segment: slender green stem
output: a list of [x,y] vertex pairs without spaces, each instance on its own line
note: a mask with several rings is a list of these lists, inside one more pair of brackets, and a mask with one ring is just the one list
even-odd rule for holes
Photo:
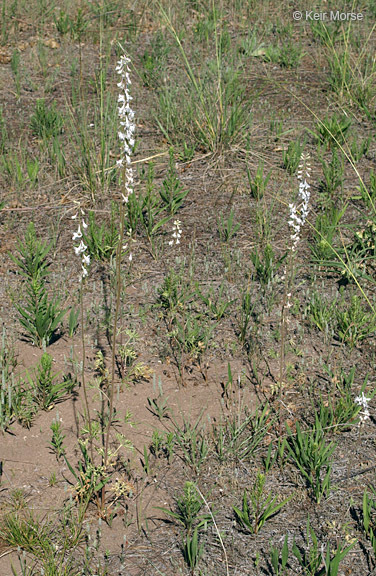
[[83,300],[83,294],[84,280],[82,280],[80,288],[80,301],[81,323],[81,332],[82,354],[82,371],[81,376],[82,386],[84,395],[85,413],[86,411],[85,417],[87,424],[89,432],[89,446],[92,463],[94,467],[94,460],[93,439],[91,417],[86,385],[85,374],[85,357],[86,353],[85,342],[84,317]]
[[[116,299],[114,320],[113,329],[112,354],[111,380],[110,384],[109,403],[109,408],[108,419],[105,436],[105,443],[103,463],[105,469],[108,465],[109,441],[111,424],[112,424],[114,405],[115,378],[116,358],[116,344],[121,295],[121,264],[122,248],[124,236],[124,223],[125,211],[124,204],[122,201],[120,208],[120,229],[119,238],[116,255]],[[105,503],[105,486],[102,487],[102,511]]]

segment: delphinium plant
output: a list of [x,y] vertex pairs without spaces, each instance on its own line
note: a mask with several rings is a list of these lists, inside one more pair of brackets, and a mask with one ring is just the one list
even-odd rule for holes
[[[109,462],[109,451],[110,432],[114,410],[115,377],[116,363],[116,347],[121,299],[121,263],[123,252],[125,208],[133,191],[134,182],[133,171],[131,164],[131,156],[135,142],[135,115],[131,105],[132,97],[129,92],[131,83],[130,74],[130,60],[124,53],[118,61],[116,69],[119,79],[117,85],[120,91],[118,98],[118,105],[119,127],[118,135],[122,148],[120,157],[116,164],[122,170],[124,186],[121,195],[119,214],[120,221],[119,240],[116,253],[116,275],[115,288],[116,292],[114,317],[110,383],[108,416],[104,442],[103,467],[106,472]],[[104,511],[105,499],[105,485],[103,483],[101,499],[102,512]]]
[[[117,63],[116,70],[119,77],[118,85],[120,92],[118,99],[119,130],[118,134],[122,148],[120,158],[117,163],[118,167],[122,170],[124,186],[120,196],[119,217],[120,222],[118,241],[116,247],[115,284],[115,310],[113,318],[111,369],[106,370],[106,386],[101,417],[102,424],[101,435],[103,442],[103,447],[94,446],[94,441],[99,438],[98,422],[92,421],[85,379],[85,345],[84,322],[84,291],[89,272],[90,260],[89,249],[85,231],[89,227],[85,220],[85,212],[80,206],[72,218],[78,222],[78,228],[72,237],[74,244],[74,252],[80,259],[81,269],[79,274],[81,315],[82,352],[82,382],[85,410],[83,433],[87,435],[88,439],[80,439],[79,444],[83,459],[78,465],[79,469],[78,474],[64,456],[69,469],[77,481],[76,488],[76,494],[81,503],[88,504],[90,498],[95,497],[100,515],[105,517],[107,513],[106,508],[106,485],[110,479],[109,468],[114,459],[110,449],[110,432],[113,421],[116,360],[116,351],[121,299],[121,266],[122,256],[129,250],[127,246],[123,246],[124,238],[125,207],[133,190],[133,173],[131,165],[131,156],[134,145],[134,113],[130,105],[132,98],[129,92],[130,81],[130,59],[123,55]],[[95,456],[95,451],[100,455],[100,463]],[[130,445],[122,438],[121,445]],[[106,401],[108,402],[106,415]]]
[[85,419],[89,434],[89,448],[92,464],[94,466],[94,460],[93,437],[92,425],[85,375],[85,342],[84,319],[84,304],[83,300],[85,283],[88,273],[90,262],[90,256],[88,253],[88,247],[84,242],[83,237],[83,233],[87,228],[87,224],[85,221],[85,211],[79,206],[77,211],[72,217],[72,219],[78,222],[78,228],[72,237],[73,242],[75,243],[73,247],[75,255],[79,257],[81,262],[81,270],[78,277],[80,285],[80,302],[82,359],[82,367],[81,378],[84,397],[85,411]]
[[290,256],[282,278],[285,282],[285,289],[282,303],[281,318],[281,340],[280,361],[279,384],[281,390],[284,378],[285,364],[285,343],[288,321],[288,312],[292,305],[291,299],[292,297],[292,289],[294,274],[294,264],[297,251],[301,236],[301,231],[306,221],[309,211],[310,192],[309,190],[310,186],[307,181],[310,176],[310,172],[309,155],[302,154],[297,176],[299,181],[298,203],[289,203],[290,217],[288,224],[291,230],[290,239],[291,243],[289,248]]

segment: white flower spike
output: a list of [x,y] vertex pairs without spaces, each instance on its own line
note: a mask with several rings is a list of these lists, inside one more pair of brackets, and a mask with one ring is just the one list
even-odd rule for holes
[[133,171],[131,165],[131,156],[135,141],[134,134],[135,130],[134,113],[130,105],[132,98],[129,92],[129,86],[131,85],[129,64],[130,60],[127,56],[122,55],[116,66],[116,71],[119,76],[119,81],[117,85],[121,91],[118,97],[118,112],[120,128],[118,132],[118,137],[122,146],[121,158],[116,162],[119,167],[125,166],[125,189],[122,195],[123,202],[127,204],[129,197],[133,191]]
[[298,173],[299,185],[299,190],[298,195],[301,202],[300,206],[293,204],[289,204],[290,214],[290,219],[288,223],[292,230],[290,237],[292,241],[292,252],[296,251],[300,238],[300,233],[301,229],[304,225],[309,212],[309,206],[310,194],[309,190],[310,186],[307,182],[307,178],[309,178],[309,172],[310,168],[309,161],[309,155],[302,155],[302,161],[299,167]]
[[173,224],[172,233],[172,240],[170,240],[168,244],[171,246],[174,244],[176,245],[180,244],[180,240],[182,233],[181,225],[181,221],[179,220],[175,220]]
[[88,277],[88,267],[90,264],[90,255],[85,253],[88,247],[83,240],[83,236],[81,228],[86,229],[88,225],[83,221],[84,212],[81,208],[72,218],[74,220],[78,219],[77,218],[80,211],[80,219],[78,223],[78,228],[77,232],[73,233],[72,239],[75,243],[75,241],[80,241],[79,246],[73,246],[75,254],[78,256],[81,256],[81,268],[82,270],[79,276],[79,281],[82,282],[84,278]]
[[362,407],[362,409],[359,413],[360,417],[360,421],[359,424],[363,424],[364,422],[370,418],[370,414],[369,410],[368,403],[371,399],[366,397],[363,391],[362,392],[361,396],[356,397],[354,402]]

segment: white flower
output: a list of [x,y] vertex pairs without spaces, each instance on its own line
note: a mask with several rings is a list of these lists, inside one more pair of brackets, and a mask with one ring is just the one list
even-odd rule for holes
[[180,240],[182,233],[181,224],[180,220],[175,220],[173,224],[172,233],[172,240],[171,240],[167,243],[171,246],[175,243],[176,245],[180,244]]
[[288,223],[293,231],[290,236],[292,243],[291,250],[295,252],[300,239],[300,230],[304,225],[309,212],[309,206],[310,194],[309,189],[310,187],[306,179],[309,175],[308,171],[309,167],[308,160],[309,156],[302,155],[302,162],[299,168],[298,174],[297,176],[300,181],[299,186],[298,196],[301,201],[300,207],[293,203],[289,204],[290,216]]
[[366,420],[370,418],[370,414],[369,410],[368,403],[371,399],[372,398],[367,398],[364,393],[364,391],[363,390],[361,396],[357,396],[355,399],[355,403],[361,406],[362,410],[359,412],[360,416],[360,423],[364,423]]
[[83,253],[87,248],[87,247],[83,242],[81,239],[80,245],[78,247],[74,247],[74,248],[76,255],[79,255]]
[[88,255],[83,254],[82,259],[82,264],[87,266],[90,265],[90,255],[86,254]]
[[[79,276],[79,281],[82,282],[85,277],[88,276],[88,270],[87,268],[90,264],[90,255],[85,253],[88,247],[83,240],[83,236],[81,228],[85,229],[89,226],[85,222],[83,218],[85,213],[81,208],[79,211],[81,214],[81,220],[78,225],[78,230],[73,235],[71,240],[76,241],[80,240],[79,246],[73,246],[75,254],[78,256],[81,256],[81,268],[82,272]],[[78,215],[78,211],[73,217],[74,221]]]
[[78,231],[73,234],[72,239],[74,241],[78,239],[82,238],[82,234],[80,225],[79,224]]
[[133,99],[129,91],[129,86],[131,85],[129,64],[131,60],[123,54],[115,67],[120,78],[117,85],[121,91],[118,97],[118,109],[119,123],[121,128],[118,132],[118,137],[122,146],[121,156],[117,163],[120,168],[125,165],[125,175],[126,177],[125,190],[122,194],[122,200],[126,204],[130,195],[133,191],[133,174],[131,166],[131,155],[135,144],[134,131],[135,133],[134,112],[129,104]]

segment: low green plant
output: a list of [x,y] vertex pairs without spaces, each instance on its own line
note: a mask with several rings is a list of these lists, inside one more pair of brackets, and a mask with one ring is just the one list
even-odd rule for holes
[[150,370],[147,365],[142,362],[136,362],[137,357],[136,344],[139,338],[138,333],[132,329],[126,329],[122,335],[127,340],[118,346],[118,350],[119,368],[121,376],[126,382],[136,382],[144,378],[148,379],[150,376]]
[[26,160],[26,169],[29,180],[32,186],[36,186],[38,182],[40,166],[39,161],[36,157],[35,159],[28,158]]
[[192,315],[188,315],[184,318],[175,318],[173,327],[169,334],[172,346],[181,360],[183,355],[187,355],[191,360],[199,362],[208,347],[213,329],[207,322],[203,322],[200,315],[194,316]]
[[[216,451],[220,453],[222,457],[240,462],[250,459],[262,442],[275,422],[275,418],[271,417],[269,404],[262,406],[258,406],[253,412],[247,413],[246,409],[240,414],[225,417],[223,422],[220,423],[220,431],[217,426],[213,426],[213,434],[217,441]],[[223,443],[220,449],[219,441]]]
[[336,113],[331,116],[327,115],[316,124],[316,131],[311,132],[316,139],[318,143],[326,149],[329,148],[333,148],[344,145],[353,121],[347,115],[338,116]]
[[270,494],[266,495],[264,493],[265,477],[262,473],[258,472],[256,478],[253,488],[248,493],[244,489],[242,504],[242,508],[233,507],[236,519],[242,530],[252,534],[257,534],[263,526],[267,520],[277,514],[280,509],[291,499],[291,497],[286,499],[281,502],[277,502],[278,497]]
[[64,377],[60,382],[59,373],[53,373],[52,368],[53,358],[48,353],[44,352],[38,364],[32,373],[26,370],[26,379],[23,383],[24,388],[28,390],[27,400],[31,397],[34,403],[39,407],[46,410],[56,403],[61,401],[67,394],[71,393],[76,383],[69,377]]
[[295,539],[293,544],[292,551],[299,563],[308,575],[313,576],[317,574],[322,563],[322,555],[318,543],[317,537],[313,529],[310,525],[309,516],[307,520],[306,538],[305,547],[300,548],[296,544]]
[[325,334],[326,338],[330,337],[333,333],[335,325],[336,312],[337,306],[337,299],[328,302],[318,291],[314,291],[311,295],[310,299],[308,303],[306,312],[311,325],[316,326],[319,330]]
[[280,48],[279,52],[278,63],[281,68],[285,68],[289,69],[298,68],[302,59],[304,55],[303,49],[302,45],[298,43],[294,40],[289,40],[288,42],[284,42]]
[[289,40],[286,42],[267,46],[263,52],[263,57],[266,62],[272,62],[278,64],[281,68],[285,68],[289,69],[298,67],[304,54],[301,44]]
[[[102,489],[110,480],[110,476],[109,472],[103,464],[99,465],[95,464],[88,450],[88,440],[79,439],[78,443],[82,458],[78,462],[78,470],[75,469],[68,460],[66,454],[62,455],[68,467],[76,482],[74,486],[75,497],[84,511],[86,509],[90,501],[95,500],[99,507],[99,500]],[[101,432],[98,429],[98,434]]]
[[6,123],[3,113],[3,109],[4,108],[0,107],[0,153],[3,154],[5,153],[8,140],[8,134],[7,130]]
[[363,514],[362,518],[363,528],[365,533],[371,544],[375,558],[376,556],[376,491],[375,487],[371,485],[366,488],[363,495],[362,510]]
[[278,442],[273,454],[273,442],[270,442],[268,448],[266,456],[262,458],[263,463],[265,471],[265,475],[266,474],[270,471],[277,460],[281,449],[281,440],[279,437]]
[[354,236],[353,242],[348,248],[351,252],[351,254],[363,259],[367,270],[368,265],[374,265],[376,260],[376,246],[375,242],[376,228],[376,219],[369,219],[362,228],[356,230]]
[[374,236],[376,225],[373,219],[366,222],[361,229],[358,225],[348,225],[347,227],[353,236],[353,239],[345,244],[342,236],[340,245],[333,247],[331,259],[325,260],[323,263],[326,267],[331,268],[342,275],[340,285],[354,284],[360,286],[359,282],[365,280],[374,283],[374,272],[376,261],[376,252],[374,240]]
[[151,413],[157,416],[160,421],[164,418],[169,418],[169,413],[170,409],[168,405],[168,399],[162,394],[156,398],[152,398],[148,397],[147,399],[149,407],[148,409],[152,412]]
[[159,29],[151,40],[150,45],[145,50],[141,57],[141,63],[140,72],[141,78],[145,87],[155,89],[159,87],[161,80],[161,75],[165,69],[170,48],[166,41],[166,38]]
[[321,21],[313,21],[313,19],[310,23],[312,32],[315,39],[316,40],[327,46],[334,46],[337,40],[339,40],[342,33],[342,26],[340,21],[336,21],[332,22],[328,25]]
[[369,151],[372,140],[371,136],[361,140],[358,136],[353,138],[349,145],[350,153],[351,158],[353,162],[358,163],[362,158],[362,157],[367,155]]
[[70,311],[68,319],[68,329],[69,337],[73,339],[73,337],[77,331],[78,326],[79,322],[79,318],[80,312],[79,307],[76,308],[72,306],[70,310]]
[[330,203],[330,205],[320,213],[318,215],[316,219],[313,237],[313,242],[310,246],[313,261],[320,265],[324,265],[325,261],[333,258],[333,247],[335,247],[335,241],[338,234],[338,226],[346,211],[346,205],[341,209],[337,208],[334,203]]
[[230,36],[225,23],[219,19],[219,12],[213,10],[213,33],[215,40],[215,53],[213,58],[201,63],[199,67],[194,66],[187,53],[181,38],[165,9],[160,9],[167,27],[171,33],[181,56],[188,82],[186,77],[178,80],[174,79],[174,86],[167,84],[163,85],[159,93],[160,106],[157,122],[168,141],[187,141],[190,147],[213,152],[228,148],[233,142],[243,140],[251,124],[250,98],[242,81],[243,76],[242,69],[235,60],[232,66],[228,66],[225,56]]
[[329,81],[331,88],[337,95],[340,100],[349,102],[353,105],[356,104],[369,118],[373,118],[372,106],[375,96],[374,82],[375,68],[375,62],[372,56],[372,51],[368,45],[369,37],[362,45],[357,54],[350,50],[349,46],[351,26],[345,28],[341,27],[343,46],[339,49],[333,46],[329,46],[328,61],[330,70]]
[[[158,430],[154,430],[151,443],[149,448],[152,455],[156,458],[164,457],[167,458],[168,463],[171,464],[174,455],[175,445],[175,436],[174,432],[167,432],[169,431],[159,432]],[[144,461],[149,467],[149,462],[146,449],[146,445],[144,448]]]
[[[157,430],[153,430],[152,438],[150,446],[150,452],[157,458],[161,456],[163,451],[164,437],[164,433]],[[145,464],[149,462],[148,461],[146,457],[146,447],[144,447]]]
[[371,170],[370,177],[370,181],[368,186],[365,185],[363,181],[357,188],[357,190],[360,194],[360,196],[354,196],[354,199],[362,199],[368,209],[375,213],[376,195],[376,175],[373,170]]
[[183,540],[183,555],[186,562],[193,574],[203,554],[204,550],[204,544],[202,541],[200,544],[199,532],[196,527],[192,535],[187,534],[185,540]]
[[366,307],[362,298],[356,294],[352,294],[349,303],[346,303],[343,295],[342,300],[336,311],[336,332],[340,340],[349,345],[351,349],[356,346],[366,339],[373,335],[376,327],[376,321],[375,314]]
[[18,268],[19,273],[26,279],[38,279],[47,278],[50,264],[48,260],[48,255],[53,245],[39,240],[36,234],[34,222],[30,222],[25,233],[24,241],[18,240],[16,247],[16,254],[10,254],[11,259],[14,261]]
[[337,548],[335,551],[334,556],[332,556],[333,552],[329,542],[327,545],[326,553],[323,559],[324,564],[325,576],[338,576],[339,572],[339,566],[341,562],[346,556],[349,552],[357,543],[356,540],[349,545],[346,545],[342,543],[337,544]]
[[177,175],[174,156],[174,152],[173,148],[170,148],[169,155],[169,162],[167,174],[162,183],[162,187],[159,192],[161,199],[168,214],[173,215],[180,209],[189,191],[182,189],[182,185]]
[[[1,538],[13,548],[18,549],[18,555],[20,563],[20,576],[35,576],[42,573],[46,576],[69,576],[84,572],[91,575],[106,576],[109,572],[97,555],[101,536],[99,527],[94,539],[90,542],[90,528],[88,524],[86,538],[82,522],[83,518],[82,509],[77,510],[69,502],[52,518],[46,514],[42,519],[36,516],[35,512],[28,510],[14,510],[4,515],[0,532]],[[19,573],[13,566],[11,571],[14,576]]]
[[[329,367],[327,367],[328,376],[333,385],[325,401],[320,397],[319,405],[314,408],[317,413],[323,429],[331,429],[334,433],[349,429],[359,423],[359,415],[362,409],[360,405],[355,400],[355,389],[358,388],[355,383],[355,377],[356,369],[355,366],[347,373],[341,368],[340,372],[334,371]],[[357,395],[361,397],[365,392],[368,382],[368,374],[364,380],[359,392],[357,390]],[[374,396],[375,391],[366,392],[369,400]]]
[[58,33],[62,36],[63,36],[69,33],[71,29],[72,23],[69,14],[67,14],[64,10],[60,9],[59,13],[56,17],[56,14],[53,15],[54,21],[55,26]]
[[172,419],[175,444],[180,447],[183,460],[198,474],[202,466],[208,457],[210,448],[205,432],[205,429],[200,425],[202,414],[201,414],[193,425],[188,418],[183,418],[183,422],[180,426],[173,417]]
[[13,74],[15,83],[17,99],[18,98],[20,97],[21,87],[20,65],[20,51],[17,49],[15,49],[12,54],[11,61],[11,67]]
[[25,330],[28,337],[32,342],[40,347],[49,345],[62,321],[66,311],[61,308],[60,298],[56,297],[50,300],[47,292],[46,281],[49,274],[49,264],[47,256],[51,248],[51,244],[43,243],[36,236],[34,224],[30,223],[26,232],[24,242],[18,240],[16,255],[10,255],[24,279],[24,285],[26,293],[26,305],[16,304],[16,308],[20,315],[19,321]]
[[24,187],[27,181],[27,178],[25,170],[25,156],[22,150],[19,155],[17,152],[9,151],[1,157],[2,168],[10,183],[20,189]]
[[200,530],[208,525],[212,521],[210,513],[200,514],[203,507],[204,503],[198,493],[194,483],[187,481],[184,486],[184,494],[176,500],[176,512],[170,510],[162,507],[156,507],[175,520],[184,527],[188,535],[191,535],[194,530]]
[[56,332],[64,317],[66,310],[61,309],[60,298],[56,298],[49,302],[49,300],[46,288],[43,281],[37,279],[26,282],[26,301],[25,305],[15,305],[20,315],[19,320],[25,331],[29,339],[35,344],[40,347],[44,345],[48,346],[51,342]]
[[321,161],[324,178],[320,183],[320,191],[325,194],[326,197],[333,202],[334,195],[338,188],[342,189],[344,180],[344,159],[342,154],[337,149],[333,149],[331,160],[328,164],[322,157]]
[[267,243],[262,250],[259,246],[250,251],[250,258],[254,268],[256,277],[260,282],[263,288],[267,287],[273,280],[276,273],[286,258],[288,252],[285,252],[281,257],[276,257],[274,250],[271,244]]
[[228,300],[227,298],[223,298],[223,294],[225,287],[224,281],[219,288],[219,289],[216,295],[214,288],[210,288],[208,293],[203,294],[198,287],[198,292],[199,296],[202,301],[206,306],[210,314],[214,320],[218,321],[228,314],[229,309],[236,300]]
[[[152,251],[152,255],[156,258],[156,251],[155,236],[160,229],[172,218],[172,214],[164,215],[166,207],[161,200],[161,196],[155,192],[154,173],[154,166],[152,162],[149,162],[146,174],[146,189],[144,195],[142,195],[137,199],[139,205],[137,211],[139,221],[151,245]],[[171,205],[167,204],[171,209],[175,209],[181,203],[175,204],[171,199]],[[170,201],[166,196],[166,200]]]
[[328,445],[325,438],[324,431],[316,413],[315,423],[312,429],[302,432],[298,422],[296,422],[296,434],[294,435],[287,424],[288,440],[286,446],[291,459],[301,473],[307,484],[315,501],[319,504],[322,498],[329,495],[331,484],[330,478],[332,465],[331,466],[330,458],[337,446],[331,441]]
[[49,139],[59,135],[62,131],[64,123],[61,114],[57,111],[55,102],[49,107],[46,103],[45,99],[37,99],[36,108],[34,114],[32,115],[30,124],[32,132],[34,135],[43,139]]
[[14,375],[14,370],[17,364],[17,362],[14,348],[10,343],[7,338],[5,326],[3,326],[0,351],[0,371],[1,375],[0,388],[0,430],[6,430],[13,421],[17,412],[17,408],[20,402],[20,392],[19,388],[15,382]]
[[248,337],[249,327],[251,320],[254,316],[254,312],[256,304],[256,301],[253,301],[253,296],[248,289],[242,293],[241,298],[240,310],[238,322],[239,335],[239,339],[242,345],[247,345]]
[[262,56],[265,50],[264,43],[259,41],[257,37],[258,36],[256,27],[248,31],[247,37],[242,37],[239,39],[238,50],[241,54],[247,57],[255,57]]
[[177,272],[171,268],[167,275],[166,274],[162,285],[157,289],[158,297],[156,306],[162,309],[164,315],[165,315],[172,321],[177,314],[183,311],[187,306],[194,293],[191,287],[190,280],[183,276],[183,270]]
[[350,429],[355,425],[358,420],[357,416],[361,409],[359,405],[355,404],[353,395],[348,392],[343,392],[337,395],[329,395],[325,402],[321,399],[317,408],[318,418],[324,430],[325,429],[329,429],[337,433]]
[[247,166],[247,176],[251,195],[254,199],[258,200],[263,197],[267,187],[269,181],[271,176],[271,171],[264,175],[264,162],[260,160],[254,177],[253,179],[249,168]]
[[115,206],[112,205],[110,225],[103,221],[100,225],[97,222],[94,212],[90,211],[89,213],[88,228],[83,234],[83,239],[88,248],[91,257],[97,260],[102,261],[110,260],[115,255],[118,242],[119,233],[116,224],[115,224],[117,216],[115,212]]
[[337,576],[340,563],[357,542],[356,541],[347,546],[341,543],[337,544],[337,548],[333,557],[332,548],[329,541],[326,548],[326,554],[324,554],[324,546],[319,546],[317,537],[311,525],[308,517],[307,521],[306,538],[305,546],[297,546],[294,538],[292,552],[307,576]]
[[17,511],[6,514],[2,521],[2,525],[0,533],[1,537],[10,545],[16,547],[20,547],[21,549],[38,557],[45,557],[47,552],[52,553],[53,545],[50,539],[51,535],[51,523],[48,521],[42,522],[30,512],[21,514]]
[[15,382],[13,373],[10,378],[6,378],[6,368],[2,367],[2,376],[0,384],[0,428],[3,432],[8,429],[11,424],[15,420],[22,402],[22,391],[19,385]]
[[85,32],[89,24],[88,16],[84,10],[81,6],[77,11],[75,18],[71,18],[70,31],[71,36],[74,41],[81,42]]
[[285,168],[290,175],[294,175],[298,169],[305,146],[305,143],[298,140],[289,142],[288,149],[283,151],[283,168]]
[[195,153],[195,149],[194,146],[190,145],[184,140],[183,141],[180,145],[179,153],[179,159],[183,162],[187,162],[191,161],[194,157]]
[[66,156],[64,150],[63,144],[59,136],[55,136],[52,141],[52,146],[48,150],[50,156],[51,164],[56,167],[56,172],[59,178],[64,178],[66,174],[67,164]]
[[274,576],[281,576],[286,573],[288,565],[288,558],[289,554],[288,543],[288,535],[286,534],[281,552],[275,545],[271,545],[270,554],[270,561]]
[[52,438],[50,444],[58,460],[64,455],[66,451],[64,446],[64,442],[65,436],[62,431],[62,425],[60,419],[58,411],[56,417],[52,422],[50,428],[52,432]]
[[232,207],[227,216],[224,214],[222,212],[217,220],[218,231],[221,242],[227,244],[237,233],[240,228],[240,223],[234,223],[234,219],[235,213]]

